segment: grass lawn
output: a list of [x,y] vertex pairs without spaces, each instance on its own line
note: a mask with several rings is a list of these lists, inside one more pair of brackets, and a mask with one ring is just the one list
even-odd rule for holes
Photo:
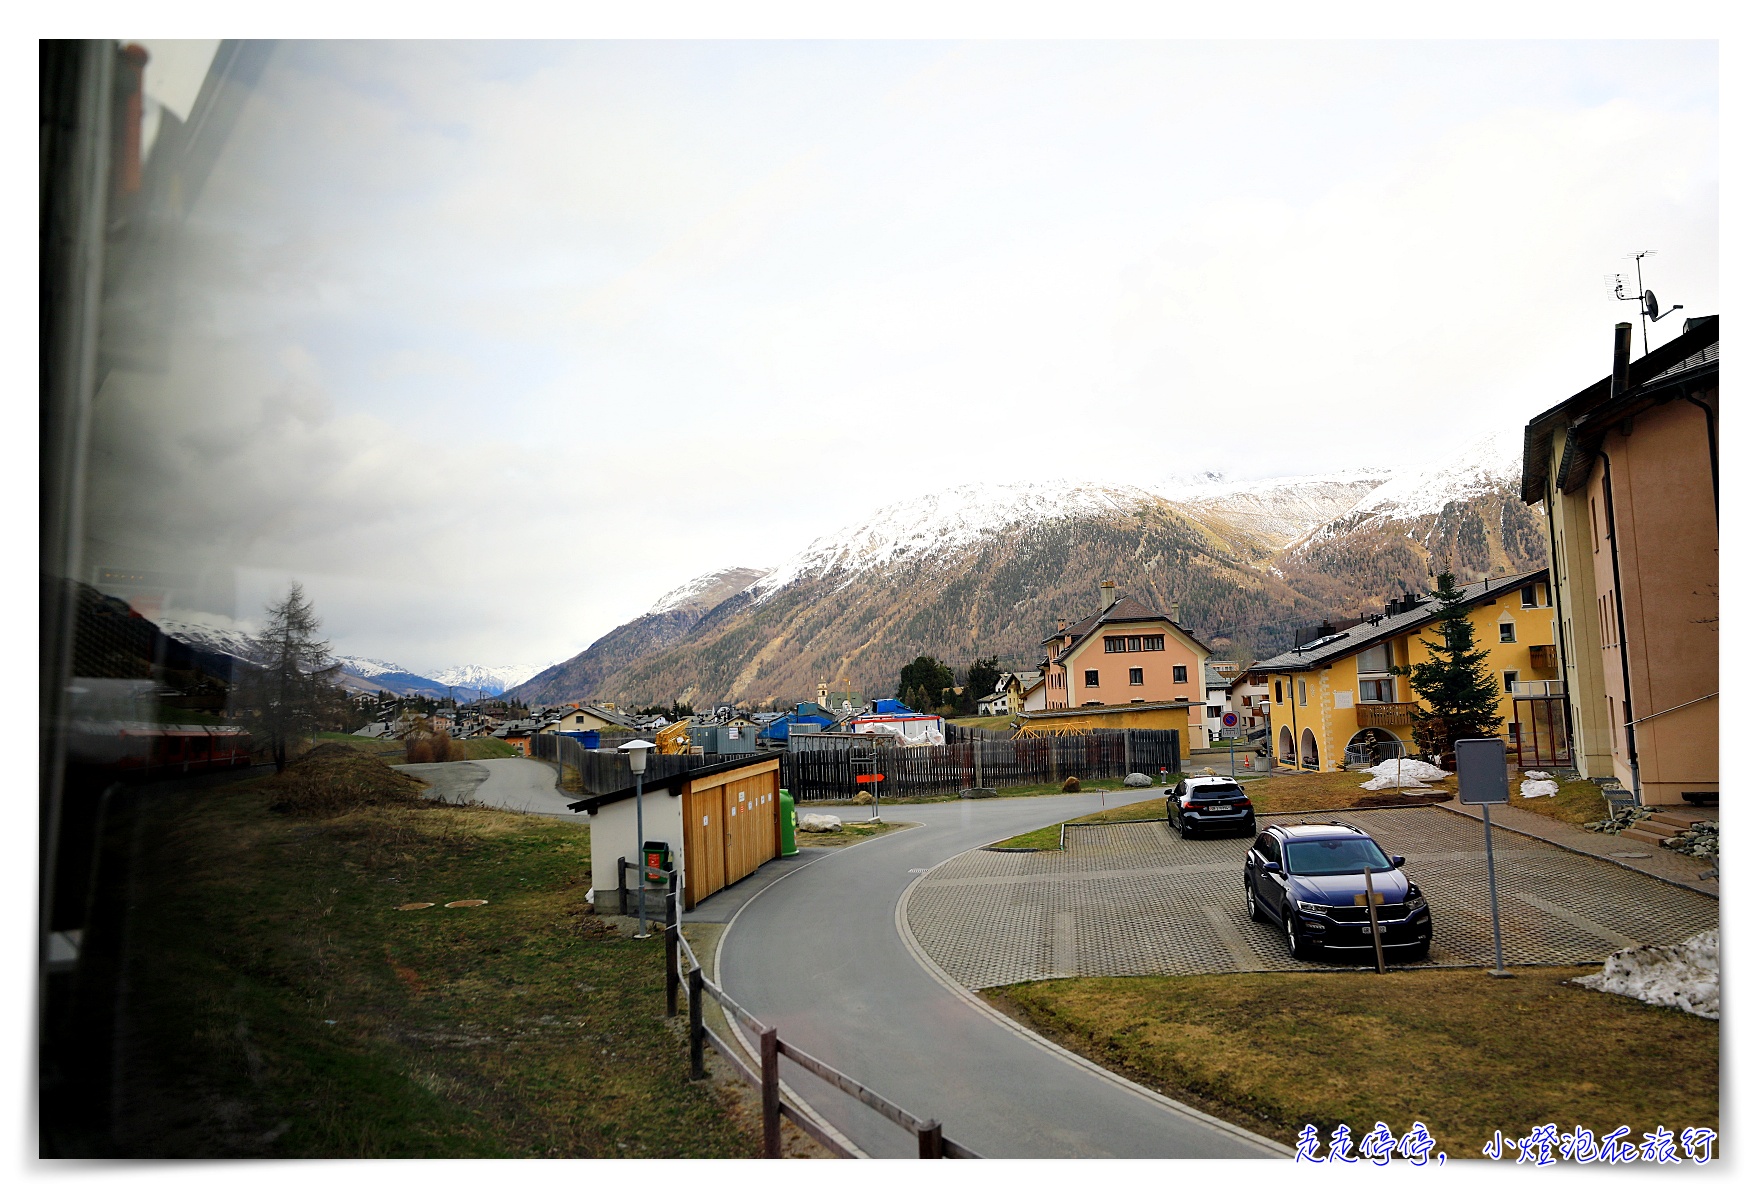
[[1516,783],[1510,784],[1510,805],[1576,825],[1606,819],[1608,815],[1607,803],[1599,786],[1591,781],[1581,780],[1560,783],[1558,795],[1533,798],[1522,797]]
[[1026,983],[984,991],[984,998],[1049,1038],[1151,1088],[1290,1145],[1305,1124],[1316,1126],[1323,1140],[1341,1122],[1360,1136],[1382,1120],[1399,1136],[1420,1119],[1450,1157],[1475,1157],[1495,1130],[1517,1137],[1546,1122],[1571,1131],[1577,1124],[1602,1134],[1628,1124],[1633,1144],[1659,1123],[1676,1133],[1688,1125],[1719,1129],[1719,1023],[1562,983],[1587,971],[1579,967],[1520,969],[1513,980],[1495,980],[1476,970],[1412,970],[1388,974],[1268,973],[1211,976],[1071,979]]
[[947,720],[949,724],[1000,731],[1008,731],[1015,717],[1005,715],[992,716],[961,717]]
[[[129,1004],[124,1012],[123,1099],[131,1116],[121,1151],[146,1156],[631,1156],[754,1156],[761,1133],[733,1114],[724,1092],[687,1081],[687,1046],[664,1018],[663,939],[636,942],[616,935],[583,911],[590,870],[585,826],[483,809],[426,804],[395,794],[324,818],[291,814],[273,779],[254,779],[155,802],[139,812],[140,875],[129,930]],[[330,768],[391,772],[366,757]],[[385,795],[395,784],[380,778],[361,783]],[[485,899],[484,906],[447,909],[446,902]]]

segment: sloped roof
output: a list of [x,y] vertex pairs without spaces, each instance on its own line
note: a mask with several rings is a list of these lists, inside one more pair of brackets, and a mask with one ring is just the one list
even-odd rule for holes
[[[1388,617],[1366,621],[1311,645],[1304,651],[1297,649],[1252,664],[1250,673],[1299,672],[1321,667],[1432,622],[1441,607],[1435,599],[1428,598],[1412,610]],[[1489,579],[1460,588],[1467,603],[1475,604],[1515,590],[1531,581],[1548,578],[1548,569],[1540,568],[1526,573]]]
[[1161,621],[1170,624],[1206,654],[1211,650],[1188,629],[1164,613],[1155,611],[1129,596],[1119,596],[1111,604],[1079,622],[1054,634],[1041,643],[1048,645],[1064,637],[1073,637],[1067,650],[1049,659],[1056,662],[1062,661],[1102,626],[1109,624],[1150,621]]

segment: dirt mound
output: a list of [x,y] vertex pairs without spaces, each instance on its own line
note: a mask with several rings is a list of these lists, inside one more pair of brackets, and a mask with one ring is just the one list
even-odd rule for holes
[[266,786],[273,798],[269,810],[284,814],[325,817],[368,806],[406,806],[418,804],[424,784],[390,768],[382,760],[334,743],[320,744],[288,765],[285,771],[271,779]]

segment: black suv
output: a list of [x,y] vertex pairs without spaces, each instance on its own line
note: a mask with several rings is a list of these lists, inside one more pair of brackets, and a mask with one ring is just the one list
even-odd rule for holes
[[1248,835],[1256,831],[1255,812],[1251,801],[1237,781],[1230,777],[1205,775],[1192,777],[1179,782],[1176,787],[1165,791],[1168,824],[1188,840],[1197,830],[1219,830]]
[[1256,838],[1243,866],[1247,908],[1252,921],[1268,918],[1281,924],[1292,957],[1303,960],[1318,949],[1372,950],[1373,940],[1367,914],[1364,869],[1371,868],[1382,943],[1386,949],[1412,949],[1418,957],[1427,954],[1433,936],[1429,905],[1420,888],[1403,873],[1404,856],[1388,856],[1372,837],[1352,826],[1338,823],[1271,824]]

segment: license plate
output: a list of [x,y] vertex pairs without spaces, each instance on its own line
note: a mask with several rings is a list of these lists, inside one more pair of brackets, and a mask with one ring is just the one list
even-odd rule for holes
[[1205,809],[1208,813],[1230,813],[1235,809],[1231,806],[1211,806]]

